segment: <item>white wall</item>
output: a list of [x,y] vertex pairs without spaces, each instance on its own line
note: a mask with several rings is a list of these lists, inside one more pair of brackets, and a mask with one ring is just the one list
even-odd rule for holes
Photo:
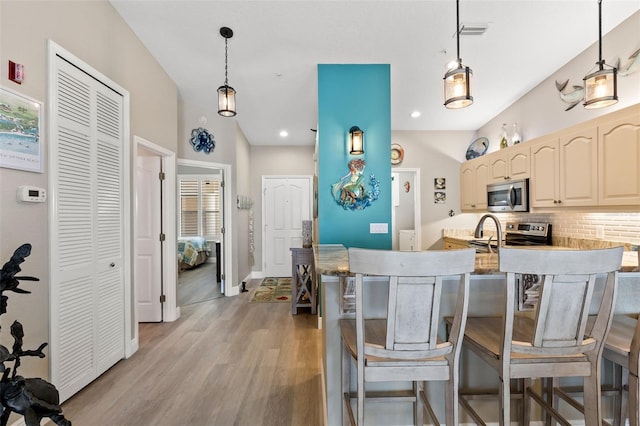
[[[421,179],[420,185],[422,249],[443,249],[442,228],[461,228],[474,227],[477,220],[476,215],[460,214],[460,183],[459,176],[460,164],[465,160],[465,156],[468,145],[472,142],[474,133],[470,131],[458,132],[428,131],[392,131],[392,143],[399,143],[404,149],[404,159],[402,163],[392,167],[392,171],[396,168],[419,168]],[[434,204],[434,178],[446,178],[446,202],[442,204]],[[453,210],[454,216],[449,216],[449,210]]]
[[[239,209],[234,205],[234,210],[237,214],[236,226],[234,230],[234,234],[235,238],[234,243],[235,248],[234,253],[237,260],[237,268],[236,283],[233,285],[238,285],[250,275],[252,267],[250,259],[249,246],[249,209]],[[251,193],[251,162],[250,145],[245,135],[239,126],[236,126],[236,186],[238,195],[249,196]]]
[[[36,99],[47,105],[46,75],[47,39],[52,40],[129,91],[130,95],[131,137],[136,135],[172,151],[176,150],[177,122],[177,87],[107,1],[76,2],[60,1],[4,1],[0,3],[0,61],[3,65],[0,80],[2,86]],[[49,340],[48,275],[49,248],[47,203],[39,204],[17,203],[15,194],[17,186],[26,184],[47,188],[49,173],[46,166],[48,159],[48,141],[43,139],[45,172],[42,174],[0,168],[0,261],[3,265],[19,245],[29,241],[33,246],[32,254],[22,266],[23,274],[40,278],[40,283],[26,282],[22,286],[34,293],[27,295],[9,294],[8,313],[2,316],[2,330],[0,342],[9,348],[13,342],[8,332],[8,326],[15,318],[23,323],[25,330],[24,347],[31,348]],[[49,377],[48,358],[26,357],[19,372],[26,377]],[[21,86],[7,80],[6,65],[9,60],[23,64],[25,68],[25,80]]]

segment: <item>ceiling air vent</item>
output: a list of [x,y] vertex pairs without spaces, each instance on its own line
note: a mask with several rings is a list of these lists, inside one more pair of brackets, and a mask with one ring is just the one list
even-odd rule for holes
[[477,36],[482,35],[486,32],[488,28],[488,24],[482,23],[462,23],[460,26],[460,36]]

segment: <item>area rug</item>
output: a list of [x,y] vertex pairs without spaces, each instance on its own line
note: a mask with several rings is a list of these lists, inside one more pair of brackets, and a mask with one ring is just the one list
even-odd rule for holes
[[253,302],[291,302],[291,291],[292,281],[291,277],[283,277],[277,278],[271,277],[269,278],[264,278],[260,285],[256,289],[250,301]]

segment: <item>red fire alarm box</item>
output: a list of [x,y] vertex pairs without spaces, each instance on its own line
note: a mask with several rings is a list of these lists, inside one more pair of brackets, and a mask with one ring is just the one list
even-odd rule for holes
[[10,80],[18,84],[21,84],[24,78],[24,65],[15,63],[13,61],[9,61],[9,80]]

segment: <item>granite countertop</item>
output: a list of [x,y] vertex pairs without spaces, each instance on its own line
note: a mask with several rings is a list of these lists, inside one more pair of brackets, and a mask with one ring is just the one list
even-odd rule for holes
[[314,245],[314,257],[316,273],[323,275],[332,275],[336,276],[347,275],[354,275],[349,272],[348,257],[348,251],[343,245],[337,244],[322,244],[318,245]]
[[[317,273],[322,275],[339,276],[351,276],[348,265],[348,251],[343,245],[320,245],[314,245],[314,252],[315,268]],[[483,275],[499,273],[498,268],[498,255],[494,253],[480,253],[476,255],[476,262],[474,274]]]
[[[353,275],[349,272],[348,261],[348,251],[343,245],[314,245],[314,252],[315,266],[317,274],[338,276]],[[495,253],[476,253],[474,275],[487,275],[499,273],[498,255]],[[637,252],[624,252],[621,272],[640,272],[638,265]],[[527,247],[527,249],[547,249],[551,248],[561,250],[566,250],[571,248],[552,246],[537,246],[535,247]]]

